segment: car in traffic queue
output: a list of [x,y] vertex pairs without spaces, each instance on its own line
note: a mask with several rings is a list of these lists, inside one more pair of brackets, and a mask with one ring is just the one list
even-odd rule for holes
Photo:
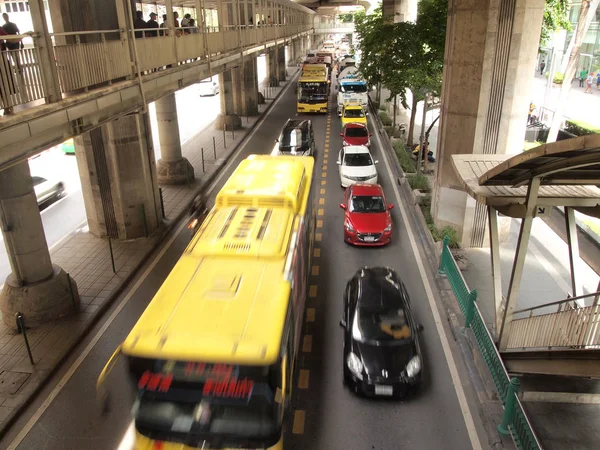
[[363,267],[348,281],[343,300],[343,315],[340,324],[344,331],[343,360],[343,376],[344,384],[357,394],[369,397],[385,397],[404,398],[422,383],[423,362],[419,339],[419,334],[423,329],[422,325],[416,323],[410,307],[410,299],[404,284],[396,272],[388,267]]
[[216,80],[213,80],[211,77],[206,79],[202,80],[198,84],[199,88],[198,89],[199,96],[203,97],[206,96],[214,96],[219,94],[219,86]]
[[344,241],[349,244],[360,246],[381,246],[389,244],[392,238],[392,220],[390,212],[394,205],[387,202],[382,187],[377,184],[366,184],[359,183],[350,186],[345,190],[344,202],[339,204],[344,211]]
[[347,103],[343,105],[341,115],[341,124],[342,128],[349,123],[359,123],[367,126],[367,117],[368,113],[364,109],[362,105],[358,103]]
[[272,152],[272,156],[286,155],[297,156],[314,156],[315,148],[316,147],[313,128],[311,120],[305,119],[288,119],[282,130],[279,138],[275,140],[276,144]]
[[349,123],[344,126],[340,135],[342,138],[342,146],[355,145],[363,145],[370,148],[370,138],[372,134],[365,125],[358,123]]
[[366,146],[345,146],[340,150],[337,162],[339,169],[340,182],[342,187],[345,188],[353,184],[361,182],[363,183],[376,184],[378,179],[377,171],[375,166],[378,162],[372,158],[370,151]]

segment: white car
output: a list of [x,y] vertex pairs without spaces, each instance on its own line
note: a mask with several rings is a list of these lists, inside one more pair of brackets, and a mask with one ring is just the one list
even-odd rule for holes
[[38,205],[40,205],[50,200],[55,199],[59,199],[63,197],[65,192],[65,188],[63,183],[59,181],[53,180],[49,180],[45,178],[38,176],[32,176],[33,183]]
[[219,94],[219,87],[217,81],[213,79],[210,78],[202,80],[199,84],[199,96],[213,96]]
[[350,145],[342,148],[339,153],[338,162],[341,186],[345,188],[356,183],[363,183],[376,184],[378,180],[377,171],[375,165],[378,161],[374,161],[367,147],[362,145]]

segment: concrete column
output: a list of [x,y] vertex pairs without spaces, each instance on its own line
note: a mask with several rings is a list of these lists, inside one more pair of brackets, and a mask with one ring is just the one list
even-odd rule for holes
[[241,116],[253,116],[258,115],[258,91],[257,68],[257,64],[256,57],[245,57],[243,67],[239,68],[238,73],[240,77],[239,81],[240,85],[238,88],[235,82],[235,75],[233,86],[235,90],[240,92],[239,96],[236,100],[236,113]]
[[150,124],[146,114],[131,114],[112,121],[80,136],[75,137],[75,149],[90,232],[97,236],[124,239],[144,237],[151,234],[162,226],[162,215],[158,188],[155,158],[151,140]]
[[267,78],[270,86],[278,86],[279,74],[278,69],[278,60],[277,56],[276,47],[273,47],[268,50],[266,57],[267,61]]
[[437,227],[449,225],[457,229],[463,246],[481,247],[487,243],[487,213],[485,207],[469,197],[463,190],[452,165],[451,155],[465,153],[484,153],[489,154],[522,152],[529,102],[529,90],[533,77],[545,0],[451,0],[449,4],[443,84],[441,117],[438,138],[436,179],[432,199],[432,211]]
[[417,7],[418,0],[382,0],[382,11],[385,22],[392,23],[410,21],[416,21]]
[[277,46],[277,57],[278,65],[277,63],[278,73],[278,79],[281,83],[281,81],[286,81],[286,67],[285,46],[283,45],[279,45],[281,46]]
[[[236,99],[238,94],[234,88],[234,76],[232,72],[235,71],[231,69],[219,74],[221,112],[217,118],[216,123],[216,128],[220,130],[224,129],[228,130],[232,130],[241,128],[241,119],[236,113]],[[239,74],[237,69],[235,76],[236,80],[236,83],[239,87]]]
[[185,184],[194,180],[194,169],[187,159],[182,156],[182,153],[178,123],[175,94],[171,93],[159,99],[155,102],[161,153],[161,158],[157,163],[158,184]]
[[79,305],[79,298],[75,282],[59,267],[52,264],[46,240],[32,180],[27,162],[22,162],[0,172],[0,222],[12,273],[8,276],[0,294],[0,309],[4,323],[11,328],[16,328],[15,315],[18,311],[23,314],[26,325],[34,327],[74,313]]

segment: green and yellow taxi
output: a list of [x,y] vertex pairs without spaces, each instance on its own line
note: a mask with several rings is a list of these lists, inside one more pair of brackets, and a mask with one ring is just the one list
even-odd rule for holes
[[341,123],[342,129],[346,124],[353,123],[358,123],[367,126],[367,114],[362,105],[358,103],[345,103],[342,108]]

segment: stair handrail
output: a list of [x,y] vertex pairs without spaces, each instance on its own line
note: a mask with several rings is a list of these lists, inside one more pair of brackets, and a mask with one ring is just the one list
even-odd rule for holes
[[530,311],[532,312],[539,309],[551,306],[558,305],[559,307],[558,311],[560,311],[560,306],[566,303],[573,302],[577,300],[592,297],[600,296],[600,291],[594,293],[586,294],[574,297],[568,297],[562,300],[551,302],[545,304],[527,308],[525,308],[515,311],[514,314],[516,314]]

